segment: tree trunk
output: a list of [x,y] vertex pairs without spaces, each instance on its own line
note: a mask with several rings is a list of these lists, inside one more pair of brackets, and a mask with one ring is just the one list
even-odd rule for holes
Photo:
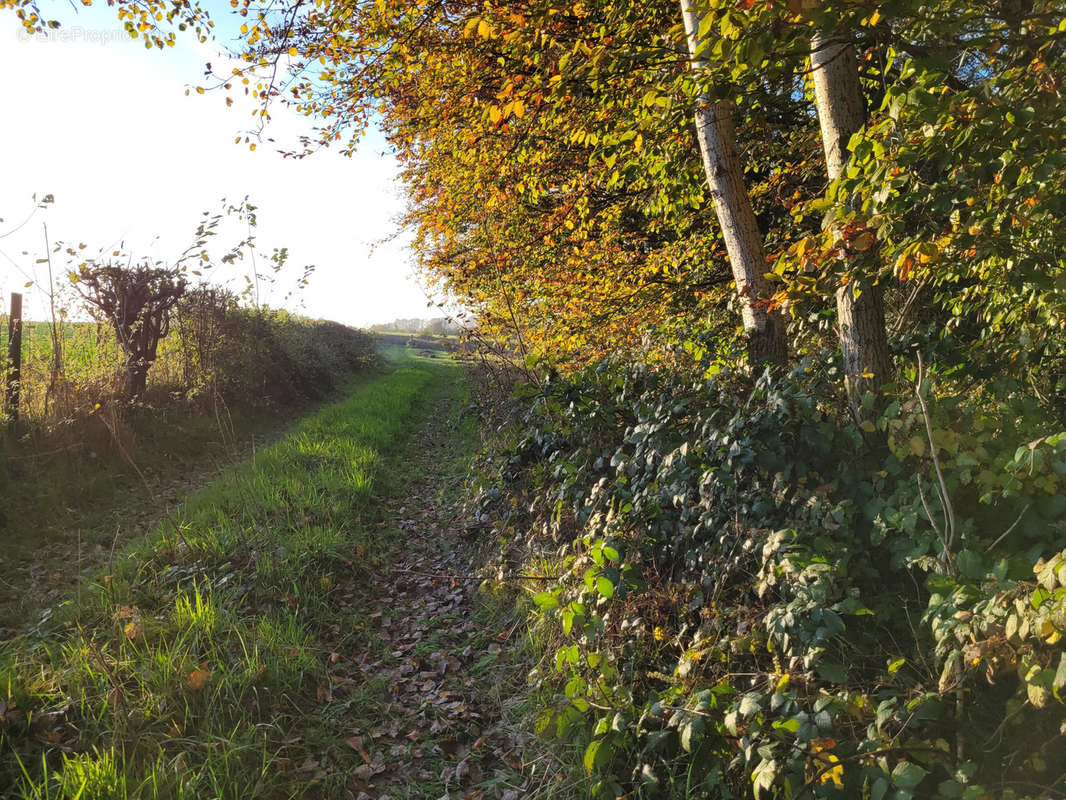
[[139,399],[144,394],[146,387],[148,369],[149,365],[141,359],[132,359],[127,361],[126,368],[125,393],[128,400],[133,401]]
[[891,370],[891,357],[887,341],[882,292],[880,286],[867,286],[857,298],[852,291],[853,284],[850,283],[837,290],[837,311],[845,375],[853,409],[859,419],[863,395],[868,391],[877,392],[886,380]]
[[[825,158],[830,181],[836,180],[843,172],[849,158],[848,143],[852,135],[865,125],[865,114],[854,47],[847,41],[816,34],[812,39],[811,67]],[[865,286],[856,297],[854,280],[838,289],[836,296],[839,332],[847,386],[853,412],[861,419],[861,399],[867,391],[876,392],[890,375],[892,367],[885,326],[881,286]],[[877,249],[872,247],[863,257],[877,259]]]
[[[722,233],[742,307],[743,324],[748,341],[749,359],[754,366],[766,360],[777,366],[783,365],[788,357],[784,321],[780,314],[770,311],[767,304],[772,293],[765,277],[768,270],[760,232],[743,179],[743,170],[737,154],[731,104],[727,101],[714,101],[701,93],[695,117],[696,130],[704,168],[713,203]],[[700,14],[692,10],[690,0],[681,0],[692,69],[697,72],[705,68],[705,60],[697,56]]]

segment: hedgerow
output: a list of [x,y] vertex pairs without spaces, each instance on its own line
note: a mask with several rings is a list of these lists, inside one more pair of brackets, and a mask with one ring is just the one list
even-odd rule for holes
[[483,513],[494,514],[513,558],[517,549],[552,564],[551,580],[529,586],[552,644],[534,678],[550,697],[537,722],[541,732],[580,740],[596,794],[650,797],[1043,797],[1066,758],[1066,649],[1066,556],[1064,552],[1066,436],[1042,429],[1054,424],[1012,383],[978,390],[912,369],[876,422],[859,428],[846,415],[833,362],[810,359],[785,376],[747,375],[705,362],[696,370],[603,364],[528,391],[525,425],[500,440],[496,480],[479,494]]

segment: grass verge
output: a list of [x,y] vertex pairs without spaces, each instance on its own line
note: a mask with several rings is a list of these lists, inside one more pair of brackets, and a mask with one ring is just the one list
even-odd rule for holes
[[[151,530],[153,524],[188,493],[280,437],[293,426],[294,419],[322,407],[322,402],[298,407],[222,409],[216,414],[193,410],[161,408],[127,419],[105,411],[42,442],[32,437],[0,443],[0,538],[4,543],[4,569],[0,577],[0,643],[22,628],[25,620],[69,594],[69,586],[96,572],[117,543],[120,549]],[[377,370],[365,369],[348,376],[330,398],[335,401],[382,374]]]
[[338,703],[328,669],[334,654],[320,645],[327,639],[349,648],[362,646],[361,610],[349,601],[381,564],[389,536],[373,502],[376,482],[428,407],[424,401],[455,367],[411,361],[299,424],[289,436],[191,497],[178,513],[113,562],[112,569],[0,652],[0,796],[35,798],[343,797],[345,777],[359,757],[343,744],[344,718],[374,696],[371,686],[344,686],[345,702]]

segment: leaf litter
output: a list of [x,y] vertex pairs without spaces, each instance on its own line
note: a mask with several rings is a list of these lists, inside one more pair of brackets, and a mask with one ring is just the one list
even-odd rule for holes
[[372,644],[353,651],[343,631],[333,628],[325,644],[332,705],[346,706],[369,685],[382,684],[380,700],[356,715],[344,745],[362,761],[351,772],[345,786],[360,800],[395,800],[419,797],[443,800],[512,800],[531,796],[523,758],[527,735],[512,711],[521,703],[529,664],[517,657],[516,626],[511,620],[485,622],[478,614],[483,605],[478,595],[481,555],[459,504],[445,498],[440,485],[451,478],[441,472],[448,457],[447,415],[435,414],[408,449],[416,461],[411,470],[416,476],[391,524],[399,533],[388,566],[368,586],[345,596],[358,609]]

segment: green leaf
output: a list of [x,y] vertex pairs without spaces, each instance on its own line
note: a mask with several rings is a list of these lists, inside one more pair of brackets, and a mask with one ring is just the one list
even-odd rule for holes
[[757,712],[761,707],[759,695],[747,694],[741,698],[738,709],[740,714],[745,717],[749,716]]
[[976,553],[967,549],[963,549],[956,557],[956,565],[959,571],[962,576],[972,580],[978,580],[982,578],[986,575],[986,570],[980,556]]
[[601,739],[590,742],[585,751],[583,758],[583,763],[587,772],[590,774],[603,766],[610,754],[610,747],[604,739]]
[[535,595],[533,599],[536,605],[543,610],[546,611],[554,609],[559,606],[559,602],[556,596],[550,592],[542,592]]
[[772,727],[776,730],[784,730],[790,733],[794,733],[800,729],[800,722],[797,718],[792,718],[784,721],[775,721]]
[[752,780],[755,786],[757,792],[757,796],[761,796],[761,790],[769,791],[773,785],[778,768],[776,760],[772,759],[762,760],[756,768],[752,776]]
[[964,786],[956,780],[951,779],[941,782],[938,787],[938,790],[941,795],[947,798],[957,798],[963,796]]
[[604,576],[600,576],[596,581],[596,588],[599,593],[606,598],[610,599],[614,593],[614,585],[609,579]]
[[913,791],[923,779],[927,773],[927,770],[911,762],[902,762],[897,765],[892,774],[892,780],[894,785],[907,791]]
[[1061,702],[1066,702],[1066,698],[1061,694],[1061,690],[1066,686],[1066,652],[1060,655],[1060,661],[1052,681],[1052,690],[1055,698]]
[[693,717],[680,728],[680,741],[681,745],[686,752],[692,752],[694,747],[702,736],[705,726],[704,720],[699,717]]
[[715,20],[714,14],[703,14],[698,23],[697,30],[697,38],[701,40],[708,38],[708,36],[714,24]]
[[564,635],[569,636],[570,632],[571,632],[574,620],[574,612],[566,609],[562,614],[563,631]]

